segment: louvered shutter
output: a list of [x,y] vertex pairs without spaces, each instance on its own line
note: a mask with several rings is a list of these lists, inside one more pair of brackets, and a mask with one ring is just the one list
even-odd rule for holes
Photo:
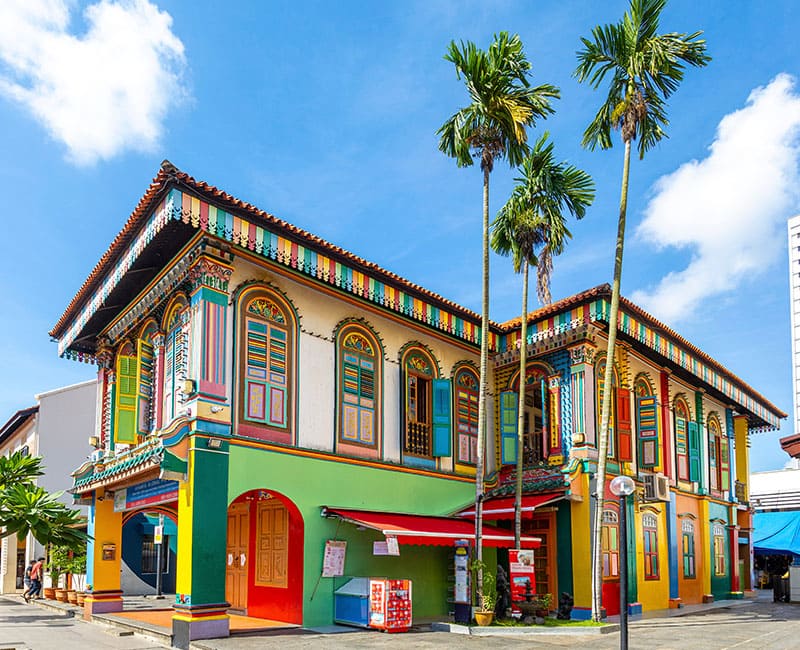
[[630,400],[630,393],[628,389],[619,388],[617,391],[617,416],[618,438],[618,460],[628,462],[632,462],[632,438],[631,423]]
[[115,441],[119,443],[135,443],[137,439],[136,410],[137,360],[135,356],[119,356],[117,361],[115,407],[115,422],[114,431]]
[[729,440],[724,434],[720,440],[720,457],[718,461],[721,467],[721,484],[719,487],[720,490],[730,490],[730,451]]
[[432,381],[433,401],[432,417],[433,423],[433,456],[442,457],[451,455],[451,382],[447,379],[435,379]]
[[139,435],[145,436],[149,434],[151,429],[151,404],[153,392],[153,365],[154,357],[152,344],[140,339],[137,345],[138,366],[136,414],[137,431]]
[[518,393],[510,391],[500,393],[500,417],[501,449],[501,464],[513,464],[517,462],[517,437],[518,415]]
[[698,422],[690,421],[688,423],[689,461],[689,481],[699,481],[700,475],[700,439]]
[[639,444],[638,449],[638,462],[640,467],[649,468],[657,467],[659,461],[658,444],[657,413],[656,397],[651,395],[637,398],[637,428]]

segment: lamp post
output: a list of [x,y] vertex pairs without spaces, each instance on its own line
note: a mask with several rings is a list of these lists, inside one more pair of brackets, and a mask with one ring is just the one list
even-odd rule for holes
[[620,545],[620,566],[619,570],[620,586],[620,650],[628,650],[628,628],[627,624],[628,612],[627,575],[627,536],[626,511],[627,497],[635,492],[635,484],[633,479],[627,476],[617,476],[610,483],[610,491],[620,499],[619,531]]

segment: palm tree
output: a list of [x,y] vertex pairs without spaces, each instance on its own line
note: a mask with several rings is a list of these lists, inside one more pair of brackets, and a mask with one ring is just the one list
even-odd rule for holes
[[479,603],[483,594],[482,555],[482,502],[484,487],[484,464],[486,425],[487,372],[488,368],[489,292],[489,179],[495,160],[504,158],[513,166],[519,166],[528,150],[526,128],[533,125],[536,118],[544,118],[553,111],[549,101],[559,97],[559,90],[550,84],[531,87],[527,77],[532,67],[524,53],[519,35],[510,36],[505,32],[495,35],[488,51],[479,50],[472,42],[451,43],[445,59],[454,64],[458,79],[463,78],[470,96],[470,104],[451,116],[438,131],[440,151],[455,159],[459,167],[471,166],[477,158],[483,173],[482,270],[482,302],[477,454],[476,465],[476,516],[475,521],[476,567],[476,598]]
[[531,153],[523,162],[521,168],[522,176],[514,179],[517,183],[511,197],[499,212],[492,225],[491,247],[501,255],[512,255],[513,270],[523,276],[520,346],[520,381],[517,431],[515,525],[515,544],[519,549],[521,536],[521,507],[523,460],[524,392],[527,359],[528,269],[533,264],[537,270],[537,294],[542,305],[551,303],[550,284],[553,257],[562,253],[571,234],[567,227],[565,211],[580,220],[594,200],[594,182],[587,173],[565,162],[556,163],[552,145],[546,132],[536,143]]
[[[710,61],[701,32],[657,34],[660,16],[667,0],[630,0],[630,7],[619,23],[592,29],[592,39],[582,38],[583,49],[577,53],[579,63],[574,75],[597,89],[608,75],[610,82],[607,97],[583,135],[583,145],[591,150],[612,148],[611,129],[619,129],[625,149],[610,311],[604,387],[611,386],[616,337],[626,217],[631,141],[638,140],[639,159],[666,135],[664,129],[669,124],[666,113],[666,101],[679,86],[687,66],[703,67]],[[594,621],[600,618],[602,576],[601,571],[601,532],[612,391],[607,389],[603,394],[598,456],[595,509],[593,527],[593,574],[592,613]]]

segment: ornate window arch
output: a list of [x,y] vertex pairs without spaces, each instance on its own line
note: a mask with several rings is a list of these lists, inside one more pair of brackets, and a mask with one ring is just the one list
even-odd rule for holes
[[401,367],[404,379],[403,422],[404,433],[403,438],[403,452],[408,455],[424,458],[433,458],[433,383],[439,376],[438,364],[430,351],[418,344],[410,344],[401,351]]
[[357,453],[366,448],[379,451],[381,435],[380,431],[382,400],[383,355],[381,347],[375,334],[364,325],[352,322],[343,324],[336,333],[337,374],[337,444],[341,450],[351,449]]
[[719,417],[716,412],[711,412],[707,419],[708,442],[709,448],[709,472],[710,486],[711,490],[723,491],[729,489],[730,474],[729,459],[729,447],[727,438],[723,432]]
[[165,333],[164,342],[164,368],[161,380],[161,400],[162,424],[165,428],[176,418],[180,415],[180,409],[185,401],[185,396],[183,390],[183,382],[188,378],[189,350],[189,304],[187,299],[181,295],[173,299],[166,309],[162,323],[162,328]]
[[692,424],[690,407],[685,399],[681,394],[674,399],[673,409],[674,417],[675,439],[675,449],[677,464],[677,474],[679,479],[688,481],[691,480],[690,459],[690,450],[689,429]]
[[294,441],[297,321],[292,304],[276,290],[260,285],[246,287],[238,296],[237,316],[238,320],[236,361],[238,372],[237,395],[237,408],[238,432],[248,436],[290,445]]
[[[616,364],[612,368],[612,382],[611,411],[609,419],[608,444],[607,456],[621,461],[632,462],[632,439],[630,396],[630,391],[621,387]],[[598,432],[602,431],[602,404],[605,385],[606,355],[601,355],[595,363],[596,391],[596,419]]]
[[[539,362],[531,362],[525,368],[523,427],[523,464],[528,465],[545,462],[551,453],[559,453],[561,445],[560,422],[560,383],[554,371],[549,365]],[[509,379],[507,392],[502,393],[500,402],[501,414],[501,438],[502,462],[506,464],[516,462],[518,415],[520,383],[520,374],[518,370]]]
[[477,459],[478,419],[478,394],[479,386],[478,373],[471,365],[461,364],[455,368],[453,376],[456,411],[456,425],[455,429],[456,443],[456,462],[475,466]]
[[651,512],[644,512],[642,516],[643,546],[644,570],[644,576],[645,580],[658,580],[660,577],[658,543],[658,520],[656,514]]
[[649,469],[655,469],[660,464],[660,453],[657,398],[653,387],[646,375],[640,373],[634,381],[635,409],[638,447],[638,462],[640,468]]
[[696,574],[695,534],[695,525],[693,520],[689,517],[682,517],[681,522],[682,548],[683,572],[684,579],[696,579]]
[[603,580],[619,580],[619,549],[620,545],[619,536],[619,505],[608,501],[605,505],[602,518],[601,537],[601,547],[603,574]]

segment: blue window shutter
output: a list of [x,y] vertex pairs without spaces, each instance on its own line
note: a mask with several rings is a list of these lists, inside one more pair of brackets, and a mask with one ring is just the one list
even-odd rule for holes
[[518,415],[518,393],[510,391],[500,393],[500,421],[501,443],[501,464],[513,464],[517,462],[517,437]]
[[442,457],[451,456],[451,402],[451,382],[447,379],[434,379],[432,383],[433,399],[432,429],[433,443],[433,456]]
[[700,481],[700,440],[698,423],[691,420],[688,424],[689,452],[689,481]]

